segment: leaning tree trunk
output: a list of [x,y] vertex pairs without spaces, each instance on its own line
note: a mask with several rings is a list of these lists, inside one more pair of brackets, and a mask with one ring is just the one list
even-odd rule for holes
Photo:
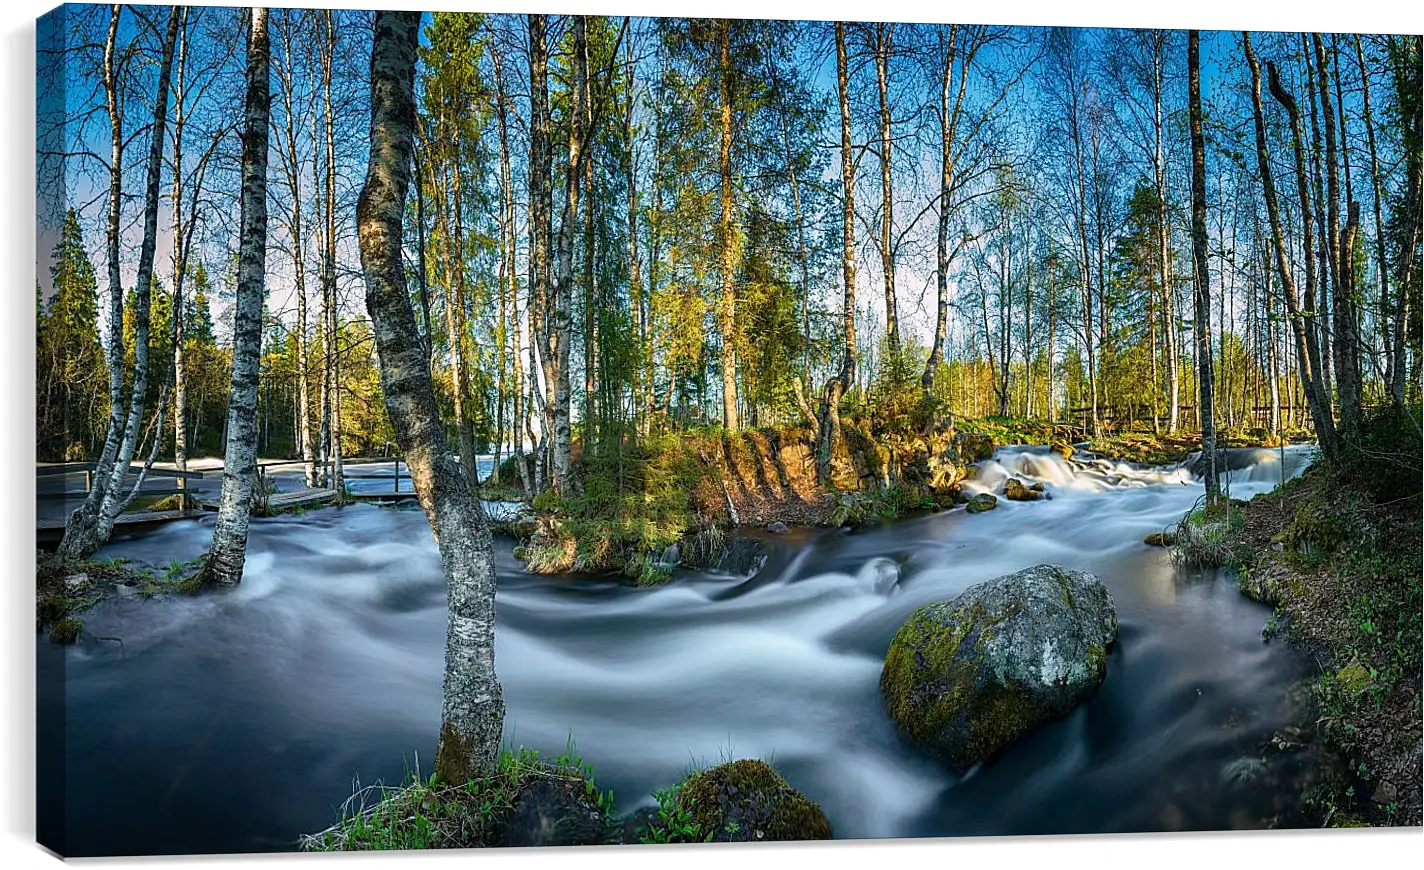
[[[1243,49],[1252,75],[1252,98],[1258,165],[1267,214],[1271,227],[1271,243],[1295,343],[1300,381],[1322,451],[1328,457],[1333,457],[1335,448],[1334,429],[1328,399],[1320,381],[1319,354],[1313,330],[1298,300],[1293,272],[1290,266],[1268,149],[1261,94],[1260,67],[1252,48],[1249,33],[1243,33]],[[1278,85],[1272,68],[1272,92],[1290,114],[1298,183],[1302,202],[1306,244],[1306,279],[1313,287],[1314,273],[1309,249],[1310,231],[1309,189],[1305,186],[1305,165],[1298,110],[1293,98]]]
[[1214,389],[1209,325],[1210,295],[1207,250],[1205,157],[1200,86],[1199,31],[1190,30],[1188,42],[1189,101],[1191,151],[1192,243],[1194,274],[1195,325],[1194,330],[1198,361],[1199,401],[1198,415],[1200,420],[1202,448],[1206,471],[1205,485],[1208,505],[1216,502],[1222,497],[1218,477],[1214,413]]
[[257,7],[252,10],[247,69],[242,165],[240,237],[232,372],[222,489],[212,546],[199,577],[204,585],[232,586],[241,582],[256,472],[258,391],[260,372],[267,224],[267,166],[270,107],[268,9]]
[[[118,317],[118,324],[110,323],[110,382],[112,406],[104,451],[94,471],[95,486],[81,506],[71,515],[57,553],[64,559],[87,558],[109,539],[115,519],[133,495],[122,491],[136,447],[148,386],[151,295],[157,234],[158,208],[171,73],[181,12],[173,6],[164,42],[158,80],[146,175],[144,221],[136,280],[134,318],[134,371],[126,418],[123,411],[122,289],[119,276],[119,179],[116,173],[111,179],[109,218],[109,269],[112,293],[117,299],[111,304],[111,317]],[[118,15],[116,6],[106,47],[106,86],[111,92],[111,113],[115,167],[121,154],[122,117],[118,110],[113,62]]]
[[494,667],[494,564],[490,534],[480,501],[472,492],[448,446],[431,383],[430,370],[411,308],[402,259],[402,225],[415,120],[414,77],[420,13],[376,12],[371,62],[370,160],[357,211],[360,254],[366,286],[366,303],[373,324],[387,411],[439,549],[449,592],[442,719],[434,771],[441,779],[458,785],[496,769],[505,707]]

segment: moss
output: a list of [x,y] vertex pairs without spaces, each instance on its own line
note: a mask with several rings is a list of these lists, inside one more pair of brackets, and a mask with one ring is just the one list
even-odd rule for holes
[[997,506],[997,497],[991,494],[985,493],[981,493],[972,497],[968,502],[966,508],[967,512],[973,514],[981,513],[993,509]]
[[976,602],[968,613],[952,611],[949,604],[931,604],[916,611],[897,632],[889,648],[881,677],[881,689],[892,719],[917,745],[936,746],[943,732],[961,716],[965,702],[975,687],[978,668],[983,659],[983,632],[973,632],[984,615],[982,605]]
[[[952,602],[932,604],[920,609],[907,620],[892,640],[881,676],[881,687],[890,716],[912,741],[961,771],[996,755],[1006,746],[1063,711],[1048,709],[1026,686],[1013,679],[983,678],[985,651],[1003,624],[1024,612],[1016,604],[989,615],[980,601],[976,600],[966,607]],[[1092,646],[1087,652],[1087,664],[1099,682],[1106,673],[1106,649]],[[1075,609],[1075,601],[1066,581],[1059,578],[1060,595],[1067,607]]]
[[766,762],[753,759],[741,759],[696,773],[689,777],[678,790],[677,808],[689,812],[700,830],[710,832],[714,841],[751,841],[822,840],[831,838],[830,825],[820,807],[795,790]]
[[590,767],[576,755],[571,743],[565,752],[547,761],[534,750],[523,748],[501,752],[496,771],[452,783],[434,775],[424,779],[417,772],[396,788],[378,785],[359,788],[342,806],[339,822],[321,832],[300,837],[299,848],[308,851],[334,851],[552,845],[594,845],[612,840],[612,793],[598,790]]
[[1359,660],[1355,659],[1335,673],[1335,680],[1342,690],[1352,695],[1359,695],[1369,688],[1371,681],[1369,671],[1361,664]]
[[51,594],[40,597],[37,603],[37,620],[42,625],[53,624],[64,618],[72,610],[73,600],[64,596]]
[[63,644],[72,644],[77,642],[82,631],[82,621],[72,616],[66,616],[55,623],[49,632],[49,639],[53,642]]

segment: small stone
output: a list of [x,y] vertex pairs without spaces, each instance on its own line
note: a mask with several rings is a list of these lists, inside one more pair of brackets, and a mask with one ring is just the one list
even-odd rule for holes
[[1036,491],[1027,487],[1019,480],[1015,478],[1009,478],[1004,485],[1004,494],[1007,499],[1014,501],[1032,501],[1041,499],[1044,494],[1040,491]]
[[79,590],[89,583],[89,579],[87,573],[80,573],[66,577],[65,582],[66,590],[71,592]]
[[1144,537],[1143,543],[1149,546],[1164,547],[1174,546],[1176,542],[1176,535],[1172,532],[1154,532]]
[[1372,795],[1371,800],[1376,803],[1381,804],[1387,804],[1395,802],[1398,797],[1398,790],[1394,784],[1386,780],[1381,780],[1376,787]]
[[968,502],[966,508],[967,512],[973,514],[981,513],[996,508],[997,504],[997,497],[991,494],[985,493],[974,495]]
[[766,525],[766,531],[776,534],[785,534],[789,533],[790,529],[786,523],[779,521],[775,521]]

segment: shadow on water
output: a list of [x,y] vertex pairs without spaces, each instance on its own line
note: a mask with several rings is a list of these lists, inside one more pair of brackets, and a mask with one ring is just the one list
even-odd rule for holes
[[[1303,673],[1294,652],[1260,640],[1268,610],[1243,598],[1225,577],[1177,572],[1165,551],[1141,545],[1142,535],[1175,523],[1203,491],[1182,470],[1066,462],[1045,451],[1006,449],[981,469],[975,487],[994,490],[1008,474],[1045,482],[1054,498],[969,516],[957,511],[856,530],[803,530],[764,536],[769,556],[755,577],[685,571],[663,588],[639,591],[613,580],[528,576],[499,541],[497,663],[509,708],[506,741],[558,751],[570,735],[627,812],[695,766],[733,756],[763,756],[825,808],[839,837],[876,837],[1257,827],[1279,821],[1286,789],[1258,771],[1257,746],[1292,719],[1288,686]],[[355,505],[254,522],[244,583],[232,593],[161,601],[113,598],[86,614],[86,641],[70,649],[39,641],[40,679],[63,680],[66,751],[62,810],[71,855],[290,850],[299,834],[329,825],[354,782],[397,781],[418,763],[427,772],[438,727],[445,612],[438,558],[422,512]],[[883,653],[897,626],[919,605],[951,597],[971,584],[1044,561],[1091,571],[1110,586],[1122,625],[1106,683],[1091,702],[1013,746],[1002,758],[961,778],[907,745],[887,719],[877,687]],[[113,543],[100,554],[162,566],[199,555],[209,540],[211,519]],[[1259,464],[1232,472],[1238,498],[1271,488],[1282,470]],[[1298,473],[1298,457],[1290,453],[1285,473]]]

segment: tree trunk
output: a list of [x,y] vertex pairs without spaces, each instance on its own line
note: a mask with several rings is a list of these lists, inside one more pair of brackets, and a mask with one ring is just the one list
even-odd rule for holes
[[1164,89],[1165,63],[1158,44],[1154,44],[1153,65],[1154,127],[1154,182],[1158,201],[1157,224],[1159,253],[1158,264],[1160,291],[1162,297],[1168,373],[1168,434],[1175,434],[1180,424],[1179,410],[1180,400],[1180,358],[1177,340],[1177,316],[1174,291],[1170,280],[1170,245],[1168,221],[1165,156],[1163,152],[1164,124],[1162,98]]
[[508,130],[508,100],[503,79],[503,59],[497,47],[492,44],[492,57],[495,74],[497,115],[500,157],[501,213],[501,266],[506,285],[501,291],[507,293],[511,321],[506,331],[512,365],[511,449],[525,495],[533,495],[523,451],[524,435],[524,411],[521,330],[519,323],[518,281],[515,269],[516,263],[515,209]]
[[[187,28],[188,10],[185,6],[180,14],[179,39],[174,95],[173,169],[171,202],[172,208],[172,275],[170,283],[172,290],[172,372],[174,392],[173,420],[175,466],[180,474],[187,473],[186,388],[184,301],[183,295],[187,253],[184,241],[182,213],[183,175],[183,134],[185,123],[185,97],[184,78],[188,46]],[[186,478],[179,477],[176,484],[180,492],[180,507],[188,509]],[[199,192],[194,190],[194,200]]]
[[212,545],[200,575],[204,585],[233,586],[241,582],[256,473],[257,440],[257,408],[260,370],[267,232],[267,168],[270,106],[268,9],[256,6],[251,13],[244,120],[238,277],[236,294],[232,375],[221,496]]
[[[583,442],[585,451],[590,451],[595,442],[597,377],[599,346],[597,308],[599,304],[596,271],[596,204],[594,163],[589,154],[584,159],[583,259],[584,288],[584,391]],[[586,130],[592,126],[591,98],[585,102],[584,109]]]
[[959,84],[959,96],[953,111],[950,104],[956,49],[957,24],[951,24],[940,77],[939,98],[940,124],[940,169],[936,242],[936,296],[937,302],[934,335],[931,348],[921,380],[923,388],[929,392],[933,387],[936,370],[943,360],[947,335],[949,303],[948,280],[947,274],[951,258],[949,242],[952,191],[954,176],[954,155],[953,151],[954,119],[965,92],[967,69]]
[[892,144],[891,116],[888,98],[888,67],[890,47],[894,29],[894,24],[878,23],[874,25],[876,34],[874,58],[876,68],[879,103],[879,119],[882,207],[881,235],[880,244],[886,311],[886,334],[890,351],[897,354],[900,344],[898,313],[895,282],[895,265],[892,234],[893,229]]
[[[626,48],[625,73],[626,99],[624,109],[623,133],[625,153],[625,180],[627,188],[627,217],[629,289],[632,335],[634,351],[631,384],[631,393],[636,432],[642,437],[648,434],[649,419],[648,408],[649,375],[643,363],[647,341],[648,323],[643,316],[644,295],[638,239],[638,210],[639,206],[634,119],[636,75],[631,38]],[[625,29],[630,23],[625,19]]]
[[1369,152],[1374,214],[1376,259],[1379,279],[1379,328],[1386,359],[1384,386],[1397,405],[1403,406],[1404,365],[1400,349],[1391,344],[1389,279],[1385,240],[1385,227],[1382,216],[1382,188],[1372,109],[1369,71],[1365,61],[1360,34],[1355,34],[1354,39],[1362,86],[1363,114]]
[[1199,32],[1191,29],[1188,34],[1188,55],[1191,155],[1192,235],[1195,295],[1195,339],[1198,362],[1199,399],[1198,407],[1201,429],[1207,503],[1212,505],[1222,497],[1218,477],[1214,412],[1214,390],[1209,320],[1210,294],[1207,246],[1205,157],[1200,86]]
[[415,118],[414,80],[420,13],[376,13],[371,63],[371,156],[358,207],[358,234],[367,301],[381,363],[381,378],[388,414],[437,543],[446,580],[448,611],[441,727],[434,772],[445,782],[461,784],[496,771],[505,707],[494,665],[495,580],[491,538],[480,502],[468,485],[448,446],[435,401],[428,360],[421,345],[409,301],[401,255],[402,223]]
[[464,251],[463,194],[461,179],[462,175],[462,142],[457,125],[453,134],[453,155],[451,164],[453,215],[451,262],[452,280],[447,289],[447,323],[451,352],[455,419],[459,449],[459,464],[472,491],[477,488],[478,480],[470,405],[469,371],[465,357],[466,335],[466,263]]
[[547,328],[549,352],[554,364],[553,378],[548,381],[553,394],[552,417],[551,470],[556,491],[565,495],[574,493],[571,445],[571,395],[569,361],[572,331],[571,320],[573,281],[574,231],[579,212],[580,178],[585,153],[584,106],[588,96],[586,23],[584,16],[573,16],[573,79],[569,114],[570,124],[564,207],[557,238],[555,283],[553,305]]
[[735,294],[736,241],[733,222],[733,184],[731,163],[733,142],[732,77],[730,45],[731,20],[723,19],[719,24],[719,172],[720,210],[718,235],[721,252],[721,297],[718,312],[722,343],[721,370],[724,427],[730,431],[738,428],[735,340],[736,317]]
[[[841,136],[842,212],[843,336],[845,347],[840,373],[841,393],[849,391],[855,381],[856,364],[855,297],[854,159],[852,150],[848,84],[849,76],[844,23],[836,22],[834,26],[837,58],[837,73]],[[839,434],[838,419],[835,434]]]
[[[1328,224],[1327,248],[1333,293],[1334,363],[1340,410],[1340,435],[1352,440],[1360,434],[1362,410],[1362,390],[1355,327],[1353,291],[1353,261],[1344,258],[1353,256],[1354,229],[1340,227],[1340,189],[1337,151],[1343,150],[1344,142],[1337,143],[1335,111],[1330,94],[1329,69],[1322,37],[1316,32],[1312,37],[1318,75],[1323,127],[1325,132]],[[1347,209],[1358,219],[1358,206],[1351,201]],[[1345,237],[1348,232],[1350,236],[1348,251]]]
[[[1328,399],[1320,381],[1319,350],[1307,314],[1301,309],[1287,250],[1270,162],[1262,103],[1260,66],[1252,49],[1249,33],[1243,32],[1243,48],[1252,76],[1252,98],[1258,162],[1277,268],[1296,345],[1300,381],[1322,451],[1328,459],[1335,456],[1334,426]],[[1291,123],[1298,191],[1300,195],[1304,225],[1306,279],[1308,287],[1313,288],[1314,280],[1313,256],[1310,251],[1312,232],[1305,159],[1298,106],[1289,93],[1281,87],[1272,64],[1269,68],[1272,95],[1287,109]]]
[[329,301],[327,308],[328,355],[331,381],[330,392],[331,417],[330,448],[332,475],[331,485],[342,499],[345,495],[342,438],[342,407],[339,311],[336,283],[335,157],[334,110],[331,90],[336,39],[333,12],[327,8],[323,13],[327,31],[321,56],[325,109],[326,174],[325,183],[325,209],[326,229],[324,240],[326,246],[323,267],[325,294]]
[[297,151],[294,54],[294,41],[288,32],[282,65],[278,68],[278,80],[284,104],[284,140],[281,144],[285,151],[283,167],[291,202],[288,229],[292,238],[292,263],[297,319],[296,331],[298,392],[297,407],[297,440],[305,468],[305,482],[308,487],[317,486],[317,470],[313,453],[309,409],[308,346],[307,342],[308,310],[305,274],[305,251],[302,221],[302,195],[299,170],[300,165]]
[[106,48],[105,77],[110,99],[111,133],[114,137],[112,156],[109,217],[109,273],[111,286],[110,363],[111,413],[104,451],[93,472],[94,485],[82,505],[72,513],[57,552],[65,560],[88,557],[108,540],[116,517],[132,496],[122,491],[136,447],[148,387],[150,315],[159,200],[171,72],[180,18],[180,8],[173,7],[163,45],[146,168],[144,220],[135,290],[134,332],[135,336],[133,380],[125,417],[123,392],[124,366],[122,291],[119,263],[122,122],[114,57],[120,7],[114,6]]

